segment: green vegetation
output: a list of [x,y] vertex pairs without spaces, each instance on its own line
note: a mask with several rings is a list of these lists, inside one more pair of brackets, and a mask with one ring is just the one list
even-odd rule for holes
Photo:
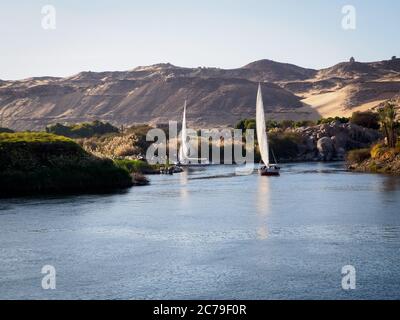
[[104,123],[100,121],[93,121],[95,122],[88,123],[88,122],[84,123],[65,125],[59,123],[46,127],[46,132],[64,136],[72,138],[85,138],[102,135],[108,134],[119,133],[119,129],[115,127],[108,123]]
[[148,174],[160,174],[160,165],[151,165],[144,161],[138,160],[118,159],[113,161],[117,166],[133,175],[133,181],[135,185],[139,185],[141,186],[149,184],[149,180],[143,175]]
[[14,131],[10,129],[6,128],[0,127],[0,133],[13,133]]
[[144,161],[138,160],[118,159],[114,160],[114,161],[117,166],[129,172],[129,173],[133,173],[150,174],[159,173],[160,168],[156,165],[151,165]]
[[[291,159],[296,157],[299,153],[299,144],[302,144],[302,137],[298,133],[292,132],[282,131],[289,128],[296,128],[306,126],[312,126],[316,124],[311,121],[303,121],[295,122],[290,120],[286,120],[279,122],[272,120],[266,121],[266,129],[270,131],[269,134],[269,141],[271,149],[274,153],[277,159]],[[237,124],[235,128],[244,130],[251,129],[255,129],[256,123],[254,119],[246,119],[241,121]],[[255,155],[255,160],[256,162],[260,161],[260,155],[257,147]],[[271,155],[271,159],[273,159],[272,154]]]
[[390,148],[384,144],[383,143],[379,143],[373,146],[370,151],[370,155],[372,159],[383,159],[385,160],[390,159],[396,156],[396,155],[400,154],[400,142],[398,142],[396,147],[394,148]]
[[112,160],[95,157],[85,151],[71,139],[46,133],[25,133],[0,133],[0,195],[14,195],[60,193],[99,192],[120,188],[132,187],[132,179],[127,171],[114,164]]
[[146,140],[146,134],[152,127],[145,125],[140,125],[121,130],[122,132],[118,134],[108,134],[99,136],[95,136],[87,138],[77,139],[77,143],[81,145],[85,150],[96,155],[108,157],[113,159],[117,158],[143,156],[148,148],[153,143]]
[[[328,124],[332,122],[337,121],[341,123],[348,123],[352,119],[345,117],[331,117],[327,118],[320,118],[317,122],[310,120],[295,121],[291,120],[284,120],[280,121],[272,120],[266,120],[266,130],[277,129],[282,129],[284,130],[289,128],[294,129],[294,128],[307,127],[323,124]],[[235,126],[236,129],[240,129],[244,130],[249,129],[256,129],[256,123],[255,119],[245,119],[238,122]],[[357,117],[365,116],[362,112],[361,115],[356,114],[355,116],[357,119],[354,121],[358,121]],[[370,126],[363,125],[369,127],[375,125],[372,123],[366,123]]]
[[351,118],[350,119],[350,123],[351,123],[364,127],[377,130],[380,128],[379,119],[379,114],[375,112],[369,111],[365,111],[367,112],[355,112],[353,113]]
[[347,157],[346,160],[351,163],[360,163],[370,158],[371,156],[371,150],[368,148],[363,148],[365,149],[360,149],[352,150],[347,153]]
[[21,143],[21,144],[34,142],[39,143],[59,143],[61,142],[76,145],[71,139],[61,136],[59,136],[42,132],[18,132],[16,133],[0,133],[0,147],[12,143]]
[[303,127],[309,127],[317,125],[315,124],[317,123],[311,120],[301,120],[303,121],[298,121],[294,123],[294,124],[296,128]]
[[[144,124],[140,125],[134,125],[124,130],[124,133],[129,134],[133,134],[146,137],[148,131],[154,128],[154,127]],[[168,127],[167,127],[163,129],[165,130],[164,131],[168,132]]]
[[255,124],[256,125],[255,119],[244,119],[242,120],[241,120],[235,125],[235,129],[240,129],[244,131],[245,130],[250,129],[254,129],[256,128]]
[[[266,120],[266,130],[277,129],[293,129],[303,127],[309,127],[322,124],[328,124],[332,122],[337,121],[341,123],[349,123],[349,122],[368,128],[375,129],[379,129],[379,117],[378,113],[369,111],[365,112],[354,112],[351,118],[343,117],[334,117],[322,118],[317,121],[305,120],[300,121],[286,120],[279,121],[273,120]],[[256,123],[255,119],[245,119],[240,121],[236,124],[235,128],[244,130],[249,129],[256,129]]]
[[333,117],[323,118],[319,120],[318,120],[317,124],[328,124],[334,121],[339,121],[341,123],[347,123],[351,120],[349,118],[345,117],[341,117],[335,116],[337,117]]
[[270,140],[270,146],[272,151],[273,149],[275,156],[279,159],[287,159],[294,158],[298,155],[299,151],[299,147],[298,147],[301,142],[302,138],[298,134],[294,133],[276,133],[274,132],[269,134]]
[[[379,118],[377,113],[371,112],[354,112],[351,118],[341,117],[332,117],[319,119],[317,122],[309,120],[296,121],[290,120],[281,120],[283,121],[270,120],[266,121],[265,125],[267,130],[276,129],[293,129],[303,127],[310,127],[321,124],[328,124],[334,121],[337,121],[341,123],[347,123],[351,122],[358,125],[368,128],[375,129],[379,129]],[[256,129],[256,119],[245,119],[240,121],[236,124],[235,129],[240,129],[244,130],[249,129]]]
[[[146,141],[146,136],[149,130],[154,129],[151,126],[143,124],[144,125],[137,125],[129,127],[126,131],[126,134],[133,135],[135,136],[135,144],[136,148],[140,150],[142,154],[145,154],[147,150],[152,143],[153,142]],[[168,134],[169,132],[168,128],[165,128],[164,131],[166,134],[167,139],[169,138]]]
[[377,173],[394,174],[400,174],[400,140],[398,140],[394,149],[389,147],[384,143],[378,143],[373,146],[369,149],[354,150],[349,152],[347,155],[347,161],[350,169],[357,171]]
[[392,148],[396,148],[397,136],[397,130],[399,126],[397,119],[397,114],[396,105],[392,102],[388,100],[384,106],[378,110],[379,118],[382,129],[385,135],[388,147]]
[[[273,120],[267,120],[266,123],[266,130],[277,129],[297,128],[301,127],[312,126],[316,125],[315,121],[307,120],[298,121],[286,120],[279,121]],[[236,129],[242,129],[243,131],[249,129],[256,129],[256,123],[255,119],[246,119],[239,121],[235,126]]]
[[347,161],[350,163],[361,163],[366,160],[370,159],[380,161],[384,161],[392,159],[400,154],[400,141],[398,141],[395,148],[391,148],[383,143],[378,143],[369,148],[352,150],[348,152],[347,157]]
[[378,158],[383,155],[384,152],[386,152],[387,148],[384,144],[380,143],[373,145],[372,148],[370,150],[370,157],[372,157],[374,159]]

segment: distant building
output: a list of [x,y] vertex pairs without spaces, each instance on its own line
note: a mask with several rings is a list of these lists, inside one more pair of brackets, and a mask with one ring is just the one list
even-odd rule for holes
[[355,62],[355,58],[353,57],[350,58],[350,63],[354,63]]
[[396,56],[392,56],[392,60],[396,60],[398,58]]

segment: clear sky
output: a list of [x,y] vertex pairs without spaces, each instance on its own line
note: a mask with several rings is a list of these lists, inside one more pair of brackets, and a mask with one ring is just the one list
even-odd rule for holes
[[[266,58],[313,68],[327,67],[355,56],[358,61],[368,61],[388,59],[394,55],[400,56],[400,1],[394,0],[202,0],[46,0],[1,0],[0,9],[0,79],[19,79],[34,76],[68,76],[83,71],[103,71],[128,70],[140,65],[168,62],[176,65],[193,67],[202,66],[229,68],[239,67],[255,60]],[[356,8],[357,25],[355,30],[343,30],[342,25],[342,7],[349,4]],[[42,6],[52,4],[56,10],[56,30],[46,30],[42,28]]]

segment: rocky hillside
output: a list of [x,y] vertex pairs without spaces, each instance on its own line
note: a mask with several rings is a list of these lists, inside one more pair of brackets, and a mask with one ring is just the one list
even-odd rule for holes
[[97,120],[109,121],[115,125],[142,123],[158,124],[181,119],[184,100],[188,100],[188,122],[192,127],[232,125],[242,118],[254,117],[257,83],[262,81],[265,106],[268,117],[278,120],[287,119],[298,120],[317,119],[322,116],[347,115],[354,111],[372,108],[383,101],[396,95],[400,90],[400,58],[386,61],[368,63],[346,62],[324,70],[314,70],[268,60],[257,61],[240,68],[227,70],[216,68],[185,68],[167,64],[139,67],[129,71],[115,72],[83,72],[71,77],[63,78],[44,77],[27,79],[19,81],[0,81],[0,126],[19,130],[42,129],[47,125],[59,122],[68,122],[73,123]]
[[347,151],[362,148],[368,148],[373,143],[380,139],[381,135],[377,130],[369,129],[350,123],[341,123],[337,121],[330,122],[332,123],[308,127],[304,127],[293,129],[287,129],[286,133],[293,133],[297,135],[297,151],[296,155],[285,159],[279,159],[282,161],[331,161],[344,160],[346,155]]
[[394,57],[390,60],[367,63],[352,61],[340,63],[332,67],[318,71],[314,77],[303,81],[292,81],[281,83],[283,87],[303,98],[302,101],[305,105],[312,108],[324,117],[337,116],[349,116],[355,111],[363,111],[374,109],[382,103],[387,100],[397,96],[400,91],[400,60]]

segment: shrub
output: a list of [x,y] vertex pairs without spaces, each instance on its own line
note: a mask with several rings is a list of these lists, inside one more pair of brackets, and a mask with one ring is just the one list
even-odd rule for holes
[[146,149],[139,147],[140,144],[137,137],[133,134],[125,134],[127,135],[108,136],[104,136],[87,138],[76,141],[87,151],[100,156],[105,156],[111,158],[115,158],[133,156],[143,153]]
[[381,128],[385,135],[387,144],[390,148],[395,148],[397,141],[397,134],[399,123],[397,120],[397,104],[392,101],[387,101],[378,111]]
[[302,139],[301,136],[295,133],[270,133],[269,138],[271,148],[278,159],[281,158],[285,159],[290,158],[297,156],[299,151],[298,146]]
[[280,128],[285,129],[289,128],[293,128],[295,124],[295,122],[291,120],[283,120],[282,122],[281,120],[280,127]]
[[317,124],[328,124],[334,121],[339,121],[341,123],[347,123],[349,122],[349,118],[345,117],[330,117],[328,118],[323,118],[319,120],[318,120]]
[[[276,129],[281,128],[279,129],[296,128],[300,127],[313,126],[317,124],[313,121],[309,120],[305,120],[294,122],[296,121],[290,120],[283,120],[279,122],[275,120],[267,120],[266,123],[266,129],[269,130]],[[254,119],[246,119],[239,121],[235,126],[236,129],[240,129],[244,131],[247,129],[255,129],[256,127],[256,120]]]
[[98,158],[86,152],[77,144],[68,138],[46,133],[26,133],[0,134],[0,195],[12,194],[13,195],[39,193],[65,193],[102,191],[112,189],[128,187],[132,185],[132,179],[127,171],[117,166],[109,159]]
[[249,120],[246,120],[245,123],[245,127],[246,131],[248,129],[254,129],[255,131],[256,127],[256,121],[253,119]]
[[376,129],[376,130],[380,128],[379,119],[379,114],[371,111],[368,111],[364,112],[355,112],[353,113],[351,119],[350,117],[350,122],[360,126],[372,129]]
[[280,127],[280,125],[277,121],[273,120],[267,120],[266,122],[266,126],[267,130],[275,129]]
[[0,133],[13,133],[14,131],[10,129],[6,128],[0,127]]
[[384,152],[386,152],[388,148],[384,145],[380,143],[378,143],[373,146],[370,153],[372,158],[374,159],[378,158],[382,156]]
[[246,129],[245,124],[245,120],[241,120],[235,125],[235,129],[239,129],[244,130]]
[[346,160],[351,163],[360,163],[370,158],[371,156],[369,147],[364,149],[360,149],[352,150],[348,152]]
[[117,166],[131,173],[149,174],[152,173],[159,172],[159,166],[153,165],[151,165],[144,161],[138,160],[118,159],[114,160],[114,161]]
[[378,172],[379,170],[378,166],[373,160],[369,166],[369,171],[372,172]]
[[371,152],[371,156],[374,160],[375,159],[379,158],[381,160],[386,161],[394,159],[395,156],[400,153],[400,148],[397,147],[393,148],[386,147],[385,145],[381,144],[377,144],[372,147]]
[[303,127],[309,127],[314,126],[317,124],[313,121],[309,120],[305,120],[301,121],[297,121],[294,125],[296,128]]
[[119,132],[118,128],[115,127],[108,123],[104,123],[99,121],[95,121],[90,123],[86,122],[87,123],[83,123],[68,125],[64,125],[59,123],[46,127],[46,132],[64,136],[72,138],[85,138],[92,137],[97,135],[101,135],[115,133]]

